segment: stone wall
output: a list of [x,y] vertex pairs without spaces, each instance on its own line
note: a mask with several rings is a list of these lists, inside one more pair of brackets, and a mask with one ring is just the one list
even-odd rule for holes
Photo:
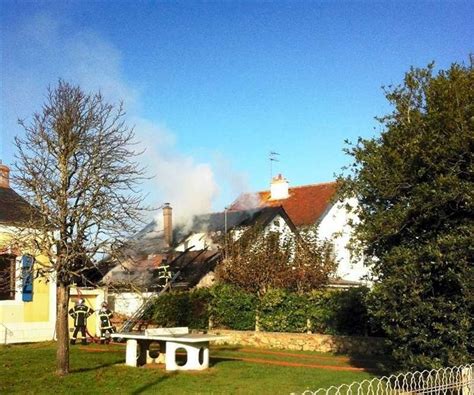
[[381,355],[385,353],[384,338],[362,337],[337,336],[317,334],[285,333],[245,331],[223,330],[216,329],[208,331],[209,334],[217,334],[226,336],[226,339],[215,342],[215,344],[223,344],[247,346],[263,348],[269,348],[326,352],[367,355]]

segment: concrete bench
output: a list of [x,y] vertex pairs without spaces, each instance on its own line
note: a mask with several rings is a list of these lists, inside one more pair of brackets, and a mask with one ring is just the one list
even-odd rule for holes
[[147,336],[168,335],[177,335],[188,334],[189,332],[189,328],[187,327],[175,327],[171,328],[154,328],[146,329],[145,331],[145,335]]
[[[126,354],[126,365],[135,367],[151,363],[164,363],[166,370],[170,371],[179,370],[202,370],[208,368],[209,364],[209,341],[221,339],[225,336],[198,334],[190,334],[188,328],[184,327],[176,328],[160,328],[148,329],[142,333],[116,333],[111,335],[112,338],[119,338],[127,340]],[[176,353],[179,349],[183,349],[186,353],[187,359],[185,364],[181,366],[176,361]],[[150,349],[151,343],[159,343],[160,349],[158,355],[154,356]]]

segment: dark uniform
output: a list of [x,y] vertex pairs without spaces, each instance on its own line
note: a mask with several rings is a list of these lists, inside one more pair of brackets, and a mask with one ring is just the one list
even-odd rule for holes
[[111,319],[113,315],[112,311],[107,308],[106,305],[102,305],[104,306],[99,310],[98,314],[100,321],[100,327],[101,333],[100,340],[103,344],[106,340],[106,334],[108,333],[110,334],[115,332],[114,328],[111,323],[110,319]]
[[81,331],[82,338],[81,340],[82,344],[87,344],[86,337],[86,329],[87,319],[92,313],[93,315],[93,310],[82,303],[78,303],[75,307],[69,310],[69,314],[74,320],[74,326],[75,328],[71,340],[71,344],[75,344],[77,337],[78,332]]

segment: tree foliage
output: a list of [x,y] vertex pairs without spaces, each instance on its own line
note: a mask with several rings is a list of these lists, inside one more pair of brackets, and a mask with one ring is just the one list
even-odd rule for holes
[[17,150],[15,182],[35,209],[30,223],[23,224],[18,241],[34,242],[35,250],[49,257],[49,264],[39,269],[38,274],[45,276],[54,275],[58,286],[57,304],[58,373],[65,374],[69,371],[68,342],[68,316],[69,287],[73,279],[89,267],[94,258],[103,254],[111,254],[122,238],[134,230],[142,212],[142,196],[135,191],[143,176],[143,169],[134,161],[137,154],[134,150],[134,131],[125,125],[122,105],[116,106],[107,103],[100,94],[87,94],[78,87],[60,80],[56,88],[48,90],[47,99],[40,112],[34,114],[31,123],[20,122],[24,129],[24,136],[15,138]]
[[[256,294],[228,284],[216,284],[209,288],[195,288],[189,291],[165,293],[155,300],[145,319],[151,319],[154,324],[160,326],[186,326],[199,330],[216,329],[253,330],[258,317],[260,330],[272,332],[306,333],[310,330],[314,333],[337,335],[362,336],[366,335],[375,336],[381,335],[367,313],[369,291],[366,287],[345,289],[326,288],[300,293],[278,289],[271,289],[259,300]],[[258,309],[259,317],[255,314]]]
[[275,231],[266,231],[256,224],[255,226],[245,231],[241,237],[236,240],[228,239],[224,259],[219,265],[216,272],[218,279],[262,296],[271,288],[279,288],[301,292],[320,287],[327,284],[336,267],[332,253],[332,246],[328,243],[320,243],[312,233],[287,236]]
[[356,245],[371,263],[373,275],[376,281],[373,294],[375,304],[374,311],[391,343],[394,356],[404,367],[431,368],[467,362],[472,354],[474,341],[472,321],[473,313],[474,168],[473,161],[474,137],[474,71],[472,57],[469,65],[453,64],[449,69],[435,72],[433,64],[421,69],[412,69],[406,74],[402,84],[385,90],[387,100],[394,107],[393,112],[379,119],[384,130],[379,137],[360,140],[346,150],[353,160],[349,173],[342,177],[342,196],[357,196],[358,206],[354,208],[361,221],[355,225]]

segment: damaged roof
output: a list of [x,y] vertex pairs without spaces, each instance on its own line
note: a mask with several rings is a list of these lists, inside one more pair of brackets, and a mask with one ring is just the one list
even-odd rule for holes
[[166,283],[165,279],[161,277],[164,271],[159,269],[166,265],[169,272],[172,276],[180,272],[173,284],[179,284],[180,289],[185,289],[194,287],[203,277],[213,270],[220,258],[220,251],[209,251],[205,250],[197,251],[187,251],[170,255],[154,255],[141,260],[130,260],[118,265],[107,273],[102,280],[107,285],[120,288],[132,285],[136,288],[146,289],[151,291],[162,289]]
[[224,232],[227,225],[227,230],[240,227],[252,226],[258,223],[262,226],[266,226],[275,216],[280,215],[286,219],[290,227],[294,228],[290,219],[281,206],[277,206],[273,207],[264,207],[245,210],[233,210],[231,209],[225,212],[214,213],[196,216],[193,219],[193,223],[190,232]]
[[[180,253],[172,250],[165,243],[163,230],[157,228],[157,221],[152,221],[133,238],[129,241],[126,253],[129,257],[109,271],[103,278],[103,282],[109,284],[132,284],[143,289],[158,289],[162,281],[159,279],[160,267],[167,265],[172,273],[180,272],[180,276],[176,279],[177,283],[184,284],[184,288],[193,287],[206,275],[213,270],[220,258],[220,248],[196,251],[187,250]],[[179,244],[192,233],[206,233],[210,234],[219,232],[224,233],[227,224],[227,230],[250,226],[257,224],[265,227],[278,215],[285,219],[291,229],[295,231],[295,227],[282,207],[263,207],[250,210],[240,210],[206,214],[193,217],[192,223],[186,227],[182,226],[175,227],[173,231],[173,239]]]
[[170,270],[175,273],[179,270],[180,273],[175,282],[176,284],[180,284],[182,288],[189,289],[197,285],[203,277],[214,270],[221,257],[221,252],[204,250],[200,251],[188,251],[174,262],[170,263]]
[[276,207],[281,206],[288,215],[295,226],[299,227],[313,225],[322,219],[333,203],[332,200],[337,192],[337,182],[322,183],[292,187],[288,188],[289,198],[270,200],[270,190],[257,192],[253,194],[251,193],[242,194],[234,201],[230,207],[231,210],[239,210],[246,207],[258,208],[261,207]]
[[[258,223],[265,226],[278,215],[282,216],[294,231],[295,228],[290,218],[282,207],[277,206],[275,207],[261,207],[248,210],[229,210],[225,212],[212,213],[194,216],[190,225],[177,225],[173,230],[173,239],[178,244],[191,234],[196,233],[215,233],[219,232],[224,233],[227,224],[227,231],[235,228],[251,226]],[[128,243],[129,252],[133,256],[139,256],[144,257],[153,254],[157,254],[165,252],[169,250],[164,238],[164,233],[162,229],[157,229],[158,225],[154,219],[132,238]]]

